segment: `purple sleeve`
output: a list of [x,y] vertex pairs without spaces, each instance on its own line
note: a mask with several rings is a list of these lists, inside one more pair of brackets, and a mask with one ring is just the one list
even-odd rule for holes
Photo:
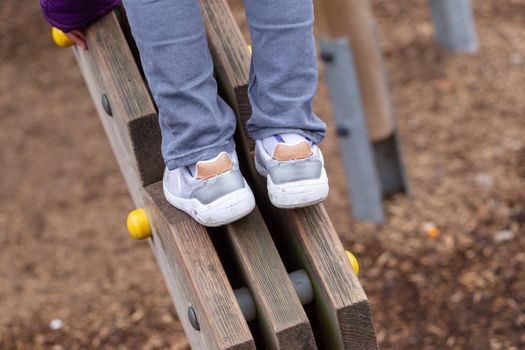
[[84,27],[93,21],[101,17],[120,5],[121,0],[40,0],[40,2],[44,16],[50,24],[65,32]]

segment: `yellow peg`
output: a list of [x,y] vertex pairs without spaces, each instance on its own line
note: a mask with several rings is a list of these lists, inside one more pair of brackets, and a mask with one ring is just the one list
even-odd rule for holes
[[132,211],[128,214],[127,221],[127,227],[129,232],[131,236],[139,240],[141,240],[151,237],[151,230],[147,216],[146,212],[143,207]]
[[64,32],[59,29],[55,27],[52,27],[52,36],[54,41],[57,46],[64,48],[66,48],[73,45],[75,43],[68,38]]
[[357,259],[350,251],[346,250],[345,252],[347,257],[351,264],[357,276],[359,275],[359,264]]

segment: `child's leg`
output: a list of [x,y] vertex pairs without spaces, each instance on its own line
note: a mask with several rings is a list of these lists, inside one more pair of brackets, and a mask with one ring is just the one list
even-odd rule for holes
[[257,171],[267,179],[269,197],[273,205],[284,208],[292,208],[310,205],[324,200],[328,196],[329,187],[322,154],[316,144],[320,143],[326,133],[326,125],[312,112],[312,102],[317,86],[317,64],[313,33],[314,12],[312,0],[245,0],[245,4],[252,37],[253,54],[250,75],[249,97],[252,105],[253,113],[248,123],[248,129],[252,137],[256,139],[255,161]]
[[210,55],[198,0],[124,0],[125,6],[133,36],[138,46],[144,71],[158,107],[162,137],[162,153],[169,170],[194,164],[200,160],[213,158],[222,151],[230,153],[235,149],[232,139],[235,128],[235,116],[229,107],[217,94],[217,84],[213,77],[213,63]]
[[317,86],[317,65],[313,31],[314,14],[312,0],[244,0],[251,33],[253,50],[249,92],[253,113],[247,128],[254,139],[261,139],[275,134],[294,133],[305,136],[316,143],[320,142],[325,134],[326,126],[312,111],[312,102]]
[[229,223],[250,213],[255,205],[253,194],[240,171],[232,137],[235,130],[235,117],[233,112],[217,94],[217,84],[213,77],[213,65],[208,46],[198,0],[124,0],[132,32],[140,52],[143,68],[158,107],[162,137],[162,153],[167,166],[163,180],[163,191],[168,202],[186,212],[203,225],[217,226]]

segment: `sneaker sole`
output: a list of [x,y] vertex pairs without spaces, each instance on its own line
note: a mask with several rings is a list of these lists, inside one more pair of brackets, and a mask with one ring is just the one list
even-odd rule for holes
[[325,169],[323,168],[321,175],[318,179],[305,180],[285,183],[283,184],[274,184],[268,175],[266,170],[256,162],[256,169],[259,174],[267,179],[267,186],[269,198],[272,204],[279,208],[288,209],[304,207],[316,204],[322,202],[328,197],[329,189],[327,174]]
[[217,227],[231,223],[249,214],[255,207],[255,200],[252,192],[245,180],[245,187],[241,189],[228,194],[208,204],[203,204],[196,199],[186,199],[174,196],[164,187],[164,193],[166,200],[175,207],[185,212],[202,225],[209,227]]

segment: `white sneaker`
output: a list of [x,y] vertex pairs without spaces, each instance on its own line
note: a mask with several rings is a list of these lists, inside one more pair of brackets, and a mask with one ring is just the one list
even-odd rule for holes
[[329,190],[328,180],[324,166],[324,160],[321,152],[317,146],[302,136],[295,134],[278,134],[271,137],[256,141],[255,156],[256,169],[260,175],[266,177],[269,197],[273,205],[280,208],[294,208],[307,206],[318,203],[327,198]]
[[250,213],[255,208],[255,202],[253,194],[250,188],[240,172],[236,153],[234,151],[230,154],[222,152],[213,159],[198,162],[195,166],[178,168],[174,170],[165,169],[163,181],[164,195],[169,203],[188,214],[202,225],[213,227],[224,225],[240,219]]

